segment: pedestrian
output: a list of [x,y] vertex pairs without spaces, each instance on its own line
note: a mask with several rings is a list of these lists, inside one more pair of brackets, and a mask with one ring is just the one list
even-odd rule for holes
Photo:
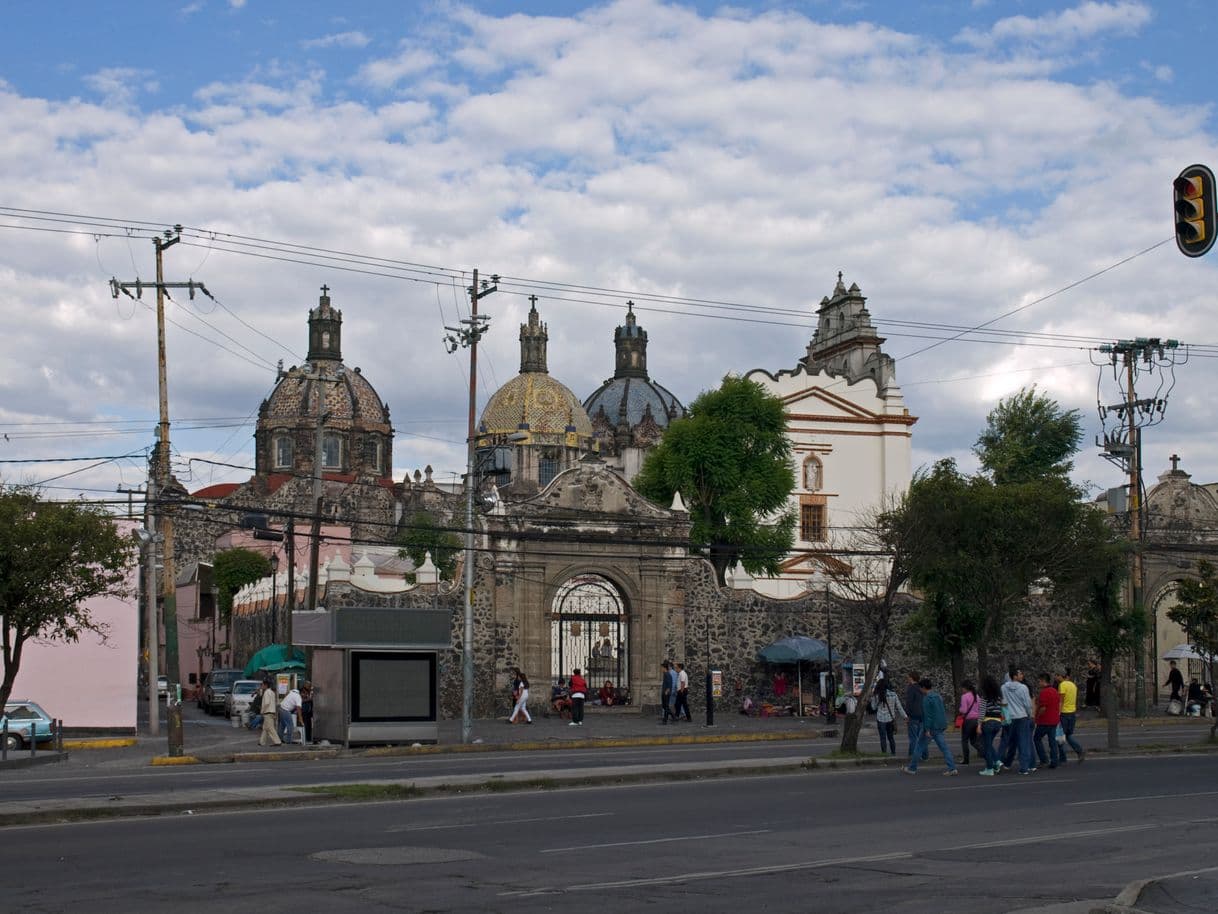
[[306,681],[301,688],[301,700],[300,716],[304,730],[304,742],[309,745],[313,744],[312,732],[313,710],[314,706],[313,689],[311,683]]
[[[1056,734],[1060,721],[1060,694],[1051,683],[1051,677],[1047,672],[1038,675],[1038,693],[1035,700],[1033,713],[1035,722],[1034,743],[1040,765],[1047,765],[1051,769],[1056,769],[1060,761],[1063,765],[1065,761],[1064,749],[1057,743]],[[1042,741],[1048,737],[1049,749],[1047,755]]]
[[662,715],[660,723],[666,725],[672,715],[671,706],[673,700],[674,682],[670,662],[666,660],[661,663],[662,673],[660,692]]
[[1085,707],[1094,708],[1099,712],[1101,703],[1101,691],[1100,666],[1093,660],[1088,662],[1088,667],[1085,680]]
[[689,678],[682,662],[676,662],[676,675],[677,679],[674,708],[674,718],[679,721],[684,711],[684,717],[687,722],[693,722],[688,702],[689,688]]
[[569,726],[583,726],[585,700],[588,686],[579,668],[575,668],[570,679],[569,690],[571,705],[571,714],[572,718]]
[[[1064,673],[1060,673],[1055,676],[1057,689],[1061,697],[1060,722],[1066,742],[1076,753],[1080,765],[1085,759],[1086,752],[1073,736],[1077,719],[1077,706],[1078,690],[1071,677],[1071,669],[1066,667]],[[1061,760],[1065,761],[1065,753],[1063,748]]]
[[881,753],[887,752],[895,758],[896,750],[895,737],[896,719],[906,717],[906,713],[895,691],[889,688],[887,679],[880,679],[876,685],[876,717],[879,736]]
[[1030,692],[1025,684],[1023,671],[1012,665],[1008,672],[1008,679],[1000,689],[1007,715],[1010,719],[1009,743],[1003,762],[1003,768],[1009,768],[1018,754],[1019,761],[1019,774],[1028,774],[1037,770],[1033,764],[1031,719],[1032,703]]
[[988,675],[982,680],[981,695],[983,703],[981,714],[980,741],[984,757],[984,767],[979,773],[984,776],[993,776],[999,773],[1001,769],[1000,756],[994,744],[995,739],[1003,729],[1004,725],[1002,695],[1001,690],[994,677]]
[[522,715],[527,724],[532,724],[532,719],[528,711],[527,706],[529,695],[529,682],[526,675],[516,667],[516,678],[514,686],[515,704],[508,722],[514,724],[518,716]]
[[923,733],[920,741],[920,745],[911,757],[910,764],[902,770],[908,774],[916,774],[919,761],[922,757],[922,749],[933,741],[943,754],[946,767],[943,776],[955,776],[959,773],[949,746],[945,738],[947,723],[946,710],[941,696],[933,687],[932,681],[928,678],[922,678],[919,683],[923,696],[922,708],[923,714]]
[[277,732],[277,703],[275,691],[269,679],[264,681],[260,708],[262,719],[259,746],[265,746],[269,744],[277,746],[283,744]]
[[975,686],[971,680],[967,679],[961,682],[961,694],[958,715],[961,725],[962,764],[966,766],[970,764],[970,747],[980,754],[982,750],[978,739],[981,702]]
[[1173,701],[1182,702],[1184,685],[1184,680],[1175,660],[1169,661],[1170,669],[1167,680],[1163,685],[1170,686],[1171,691],[1169,701]]
[[909,755],[911,762],[916,751],[920,754],[922,760],[929,760],[928,748],[924,754],[922,749],[923,717],[923,693],[920,687],[920,679],[917,670],[910,670],[907,675],[907,684],[905,698],[905,709],[908,721],[908,733]]
[[261,727],[263,716],[260,710],[261,706],[261,702],[264,685],[260,682],[252,696],[248,707],[250,715],[248,726],[249,730],[257,730]]
[[302,698],[300,692],[295,688],[291,688],[280,703],[278,715],[279,727],[279,734],[282,741],[289,744],[293,742],[295,727],[299,710],[302,704]]

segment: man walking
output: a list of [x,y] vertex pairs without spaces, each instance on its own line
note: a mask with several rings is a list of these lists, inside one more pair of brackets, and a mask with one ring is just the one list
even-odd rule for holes
[[908,720],[908,728],[909,756],[912,763],[916,752],[924,761],[929,758],[928,747],[924,747],[922,738],[923,732],[923,698],[924,694],[919,683],[919,676],[917,670],[910,670],[907,675],[907,686],[905,698],[905,709]]
[[679,721],[684,710],[684,717],[687,722],[692,722],[688,701],[689,678],[682,662],[676,662],[676,689],[674,711],[674,718]]
[[571,714],[572,718],[569,726],[582,726],[584,718],[584,707],[587,689],[587,684],[579,668],[574,668],[569,685],[569,693],[571,704]]
[[957,776],[958,772],[952,753],[945,738],[947,724],[946,709],[941,696],[933,687],[932,681],[928,678],[922,678],[918,686],[922,694],[923,733],[918,750],[912,754],[909,766],[902,770],[908,774],[916,774],[923,749],[928,750],[929,741],[933,741],[943,755],[946,766],[943,776]]
[[[1060,694],[1050,683],[1050,675],[1042,672],[1038,677],[1038,693],[1034,703],[1034,715],[1035,723],[1034,744],[1040,765],[1047,764],[1050,769],[1056,769],[1060,760],[1064,765],[1065,759],[1064,750],[1056,741],[1056,731],[1060,721]],[[1044,748],[1043,740],[1048,737],[1049,751],[1047,758]]]
[[672,715],[672,706],[674,687],[674,678],[672,668],[668,660],[664,660],[661,665],[662,669],[661,694],[662,718],[660,722],[666,725]]
[[277,706],[275,690],[269,678],[264,683],[260,707],[262,718],[259,746],[273,745],[277,746],[283,744],[277,732]]
[[[1077,711],[1078,689],[1071,679],[1071,670],[1067,667],[1062,675],[1058,673],[1055,677],[1057,689],[1061,697],[1060,721],[1067,744],[1076,752],[1080,765],[1085,759],[1085,751],[1073,736],[1077,718]],[[1065,762],[1065,752],[1063,748],[1061,761]]]
[[1001,688],[1003,704],[1007,709],[1010,720],[1010,741],[1003,763],[1003,768],[1009,768],[1017,753],[1019,758],[1019,774],[1028,774],[1036,770],[1032,763],[1032,739],[1031,720],[1032,702],[1030,693],[1024,682],[1024,673],[1012,664],[1009,670],[1009,677]]

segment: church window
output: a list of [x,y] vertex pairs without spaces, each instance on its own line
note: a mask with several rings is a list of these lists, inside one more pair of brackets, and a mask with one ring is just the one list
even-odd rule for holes
[[321,348],[327,350],[330,348],[330,331],[323,331],[321,335]]
[[328,433],[323,436],[322,451],[324,469],[340,469],[342,465],[342,442],[338,434]]
[[274,465],[276,469],[280,469],[291,468],[293,459],[292,438],[284,433],[275,437],[274,442]]
[[827,541],[827,506],[823,496],[806,496],[801,499],[800,512],[800,540],[812,543]]
[[540,456],[538,466],[538,483],[540,487],[544,487],[550,483],[558,473],[559,469],[559,461],[557,452],[553,450],[545,450]]
[[384,451],[383,441],[378,437],[373,437],[371,444],[371,470],[375,473],[379,474],[383,472],[383,449]]
[[802,488],[810,492],[819,492],[824,486],[823,474],[823,464],[817,456],[809,456],[804,460]]

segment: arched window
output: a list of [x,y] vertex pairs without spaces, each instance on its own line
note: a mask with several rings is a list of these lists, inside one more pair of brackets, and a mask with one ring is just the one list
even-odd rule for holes
[[274,467],[277,469],[291,469],[293,460],[293,445],[291,437],[286,434],[280,434],[275,436],[273,445],[274,459]]
[[802,488],[810,492],[818,492],[824,487],[823,470],[823,464],[817,456],[808,456],[803,463]]
[[559,453],[557,449],[549,448],[542,451],[538,464],[538,485],[543,488],[550,483],[559,472]]
[[323,331],[321,335],[321,348],[328,351],[330,347],[330,331]]
[[322,447],[323,469],[342,469],[342,441],[340,436],[334,433],[326,433],[323,437]]
[[380,475],[383,471],[384,449],[384,444],[381,438],[374,436],[371,441],[371,471]]

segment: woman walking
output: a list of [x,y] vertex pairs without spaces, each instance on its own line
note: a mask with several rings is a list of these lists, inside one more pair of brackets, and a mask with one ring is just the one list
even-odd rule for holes
[[983,776],[992,776],[998,774],[1001,769],[1000,757],[995,745],[995,739],[1002,730],[1004,723],[1002,696],[1000,687],[992,676],[986,676],[982,683],[980,696],[983,702],[981,713],[981,747],[984,754],[984,767],[979,773]]
[[978,738],[981,707],[981,701],[975,686],[971,680],[966,679],[961,684],[961,694],[958,712],[961,719],[962,764],[970,765],[970,747],[981,755],[982,751]]
[[898,717],[905,718],[906,714],[896,693],[888,687],[888,682],[886,678],[881,678],[875,686],[876,713],[877,727],[879,734],[881,753],[887,752],[894,757],[896,752],[895,739],[895,724]]
[[525,722],[529,724],[533,722],[527,708],[527,703],[529,695],[529,683],[526,675],[516,668],[516,681],[514,689],[516,700],[513,710],[508,722],[514,724],[518,715],[523,715]]

